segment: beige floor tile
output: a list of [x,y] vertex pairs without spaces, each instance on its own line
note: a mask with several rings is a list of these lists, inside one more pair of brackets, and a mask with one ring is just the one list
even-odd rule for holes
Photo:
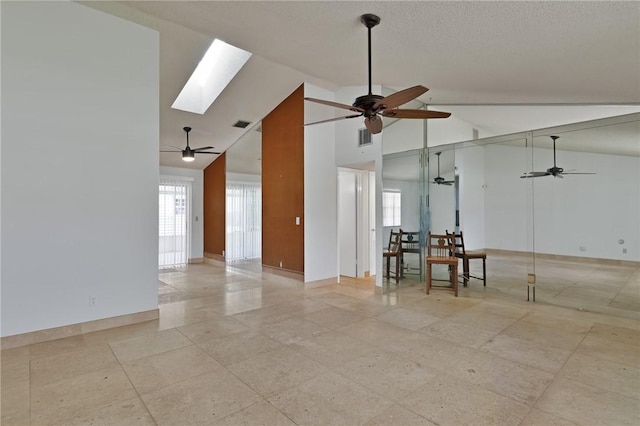
[[364,423],[364,426],[434,426],[436,424],[417,414],[399,405],[393,405],[373,418]]
[[314,300],[327,304],[338,307],[342,307],[356,302],[361,299],[337,293],[334,288],[333,291],[322,293],[317,295],[311,296]]
[[283,344],[290,344],[298,342],[302,340],[312,338],[329,331],[329,329],[307,320],[300,318],[291,318],[286,320],[266,325],[262,328],[261,332],[271,338]]
[[293,422],[281,412],[267,401],[261,401],[253,405],[228,416],[216,423],[222,426],[296,426]]
[[450,316],[468,309],[471,306],[466,306],[462,304],[451,303],[444,295],[433,294],[427,298],[403,306],[408,309],[415,310],[430,315],[442,318]]
[[493,355],[477,352],[453,366],[449,372],[456,377],[476,384],[482,387],[528,405],[533,405],[553,379],[552,374],[516,363]]
[[29,347],[30,350],[29,357],[34,358],[47,357],[73,351],[87,347],[87,342],[84,335],[77,335],[31,345]]
[[282,344],[256,331],[248,331],[233,334],[217,338],[198,344],[198,345],[217,361],[226,366],[238,362],[251,358],[260,354],[274,350],[283,347]]
[[330,306],[325,303],[309,298],[304,298],[283,303],[278,305],[281,308],[290,315],[301,316],[315,312],[320,310],[329,308]]
[[118,365],[118,361],[107,344],[86,347],[73,351],[64,352],[59,354],[48,357],[42,357],[31,360],[30,371],[30,376],[32,385],[39,385],[49,383],[79,375],[101,368]]
[[617,342],[633,345],[640,348],[640,330],[623,327],[607,324],[596,323],[591,329],[588,336],[593,336]]
[[480,387],[444,374],[440,374],[429,383],[420,388],[405,398],[401,405],[439,425],[492,425],[517,425],[525,417],[529,410],[529,406]]
[[63,425],[77,425],[106,426],[125,425],[129,426],[144,425],[155,425],[155,422],[139,397],[129,399],[120,401],[96,409],[91,407],[85,407],[78,409],[71,419],[66,419],[59,424]]
[[537,343],[500,334],[494,337],[480,348],[482,351],[532,367],[554,374],[560,370],[571,355],[570,351],[560,349],[541,343]]
[[521,317],[517,318],[484,312],[480,312],[469,309],[447,318],[450,321],[471,326],[488,331],[498,333],[517,322]]
[[28,409],[24,411],[12,413],[4,413],[4,409],[0,418],[0,423],[4,426],[21,426],[30,425],[30,412]]
[[396,309],[390,310],[377,316],[376,319],[383,321],[396,326],[414,331],[416,331],[440,320],[440,317],[430,315],[426,313],[408,309],[402,307]]
[[295,386],[327,371],[327,368],[288,347],[283,348],[268,352],[234,364],[227,366],[228,370],[262,396],[266,396]]
[[292,316],[285,308],[280,305],[274,305],[266,307],[236,314],[230,317],[254,329],[258,329],[267,324],[277,322],[291,318]]
[[590,335],[585,338],[577,349],[576,353],[623,364],[636,368],[640,367],[640,353],[637,346],[619,342],[597,336]]
[[391,401],[376,395],[366,388],[332,372],[327,373],[305,382],[296,387],[276,394],[270,397],[269,401],[297,424],[303,425],[352,425],[361,424],[378,415],[392,405]]
[[[30,393],[30,383],[28,367],[26,373],[22,372],[8,372],[2,375],[2,380],[0,388],[0,410],[2,418],[7,421],[15,424],[18,419],[23,419],[26,412],[28,418],[31,404]],[[5,424],[3,420],[1,424]]]
[[215,424],[227,416],[261,401],[260,397],[243,383],[224,369],[218,369],[213,372],[180,382],[141,396],[149,411],[158,425],[194,425]]
[[[395,351],[399,351],[408,350],[407,344],[413,339],[420,339],[419,334],[387,323],[374,318],[369,318],[340,328],[336,330],[356,339],[377,347],[384,347],[388,350]],[[427,336],[422,336],[426,342]]]
[[376,349],[375,347],[357,340],[351,337],[336,331],[330,331],[316,337],[298,342],[289,346],[291,348],[329,368],[334,368],[345,364]]
[[252,329],[231,317],[221,317],[194,324],[178,327],[177,330],[184,335],[191,341],[195,343],[202,343],[212,339],[237,333],[249,331]]
[[634,398],[630,398],[617,393],[608,392],[601,389],[567,379],[556,379],[548,388],[536,404],[536,408],[569,420],[577,424],[588,425],[635,425],[640,424],[640,401]]
[[397,353],[382,351],[375,351],[347,363],[343,366],[335,369],[335,372],[374,391],[384,397],[401,403],[404,397],[430,381],[436,376],[437,370],[424,366]]
[[612,392],[616,392],[631,397],[640,398],[640,364],[636,367],[583,355],[575,353],[568,361],[557,377],[559,377],[576,381]]
[[329,307],[329,308],[310,313],[303,316],[304,319],[315,323],[329,329],[334,329],[368,318],[365,314],[350,310],[334,307]]
[[589,329],[583,330],[568,329],[562,326],[571,321],[565,318],[557,318],[555,323],[540,323],[536,321],[528,320],[529,316],[524,319],[519,321],[507,328],[501,333],[510,337],[529,341],[538,344],[544,344],[565,351],[572,351],[581,343]]
[[165,352],[192,344],[183,334],[174,329],[163,331],[123,340],[112,342],[109,345],[120,362],[126,362]]
[[523,420],[520,424],[520,426],[575,426],[576,424],[562,418],[546,413],[535,408],[532,408],[528,415]]
[[65,423],[74,418],[75,413],[88,407],[99,408],[117,402],[135,397],[136,393],[120,365],[100,369],[54,382],[40,385],[32,385],[31,392],[31,418],[33,424],[48,424]]
[[223,367],[204,351],[195,345],[191,345],[148,357],[123,363],[122,366],[139,394],[148,393],[168,385],[210,372]]
[[489,331],[473,326],[450,320],[451,316],[424,328],[420,332],[425,334],[443,339],[465,346],[473,348],[478,348],[492,339],[498,332]]
[[474,349],[467,347],[442,339],[417,333],[414,333],[416,339],[408,339],[404,343],[401,353],[405,356],[417,362],[421,365],[443,372],[450,371],[456,364],[468,359],[476,352]]

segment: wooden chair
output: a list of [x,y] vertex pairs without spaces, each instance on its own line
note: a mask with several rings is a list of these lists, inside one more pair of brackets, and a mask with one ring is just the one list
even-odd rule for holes
[[449,234],[433,234],[429,232],[427,241],[428,253],[426,259],[426,293],[429,294],[432,287],[432,266],[436,264],[448,265],[449,279],[451,285],[447,287],[439,286],[433,288],[452,290],[456,298],[458,295],[458,281],[457,277],[458,259],[453,255],[454,249],[452,236]]
[[[452,236],[454,243],[454,256],[459,259],[462,259],[463,267],[463,275],[462,273],[464,287],[467,287],[470,278],[481,279],[486,288],[486,253],[482,251],[466,251],[462,231],[458,233],[449,233],[446,231],[447,234]],[[481,259],[483,272],[482,277],[475,276],[470,274],[470,268],[469,261],[474,259]]]
[[390,233],[388,248],[383,252],[383,258],[386,259],[386,278],[389,279],[390,277],[390,262],[392,257],[395,258],[395,280],[397,284],[400,278],[401,270],[400,272],[402,253],[402,229],[399,229],[399,231],[395,233],[392,229]]

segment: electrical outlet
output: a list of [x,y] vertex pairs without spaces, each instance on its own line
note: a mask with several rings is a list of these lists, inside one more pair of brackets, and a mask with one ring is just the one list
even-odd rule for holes
[[280,261],[279,266],[281,269],[283,267],[283,263],[284,262]]
[[96,305],[96,297],[94,296],[90,296],[89,301],[89,306],[93,307],[94,306]]
[[627,249],[625,248],[623,248],[622,251],[623,254],[627,254]]
[[527,279],[528,284],[535,284],[536,280],[536,276],[537,275],[529,273]]

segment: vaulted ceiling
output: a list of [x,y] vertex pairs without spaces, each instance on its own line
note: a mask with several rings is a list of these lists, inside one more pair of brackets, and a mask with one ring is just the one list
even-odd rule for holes
[[[367,32],[358,19],[362,13],[375,13],[381,17],[381,24],[373,29],[373,84],[399,89],[421,84],[431,89],[419,99],[433,105],[450,105],[468,120],[474,120],[470,112],[454,105],[503,104],[640,104],[640,2],[572,2],[388,1],[229,1],[135,1],[131,2],[85,2],[90,6],[158,30],[160,34],[160,123],[160,145],[184,146],[183,126],[192,126],[191,146],[214,145],[216,151],[225,151],[248,130],[231,127],[238,119],[257,123],[283,99],[304,81],[329,89],[367,85]],[[215,37],[253,53],[252,58],[204,115],[172,110],[170,106],[211,42]],[[486,117],[482,124],[497,133],[506,131],[513,120]],[[178,154],[161,154],[161,164],[185,167]],[[189,167],[204,168],[216,156],[198,156]],[[531,129],[543,126],[536,123],[537,115],[530,115]]]

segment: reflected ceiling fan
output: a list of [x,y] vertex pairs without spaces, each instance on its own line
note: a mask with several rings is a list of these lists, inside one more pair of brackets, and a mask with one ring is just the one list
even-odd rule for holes
[[448,181],[444,178],[440,176],[440,158],[441,152],[436,152],[437,158],[438,167],[437,165],[438,172],[437,177],[435,177],[432,183],[440,185],[447,185],[449,186],[455,183],[455,181]]
[[176,150],[166,151],[161,150],[160,152],[182,152],[182,159],[187,162],[191,162],[195,160],[195,154],[213,154],[217,155],[221,153],[218,152],[207,151],[215,147],[209,146],[197,148],[191,148],[189,144],[189,132],[193,129],[190,127],[184,127],[183,129],[186,133],[186,139],[187,143],[185,148],[183,149],[173,146],[170,147],[177,149]]
[[549,168],[544,172],[537,172],[533,171],[524,173],[520,178],[533,178],[538,177],[551,176],[559,178],[563,178],[564,175],[572,174],[573,175],[595,175],[596,173],[575,172],[572,170],[566,171],[562,168],[556,166],[556,140],[559,139],[559,136],[550,136],[553,142],[553,156],[554,162],[553,167]]
[[381,133],[383,125],[381,117],[421,119],[446,118],[452,115],[447,112],[413,109],[398,109],[398,107],[414,99],[427,92],[427,88],[419,85],[400,91],[386,97],[372,94],[371,69],[371,28],[380,23],[380,18],[373,14],[365,14],[360,17],[360,21],[368,28],[368,60],[369,94],[357,97],[352,105],[348,105],[330,101],[306,97],[305,100],[352,111],[357,113],[355,114],[305,124],[309,125],[360,117],[364,117],[364,124],[371,134]]

